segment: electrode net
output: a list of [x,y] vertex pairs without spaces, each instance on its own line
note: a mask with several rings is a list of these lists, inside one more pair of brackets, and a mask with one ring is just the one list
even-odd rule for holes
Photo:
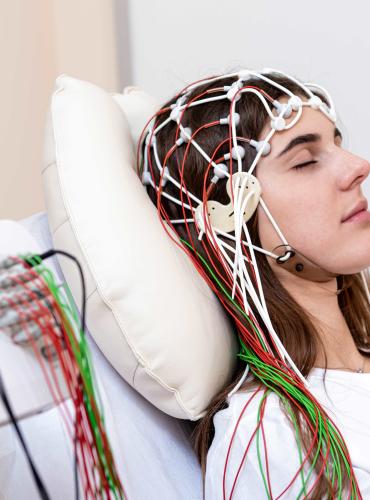
[[[348,451],[339,431],[309,391],[309,384],[285,348],[273,326],[267,307],[256,258],[256,252],[266,255],[283,265],[296,255],[264,201],[261,185],[253,173],[261,157],[269,154],[271,150],[270,141],[274,134],[292,128],[301,119],[303,107],[309,107],[320,111],[335,124],[337,119],[332,98],[324,88],[315,84],[305,84],[277,70],[265,69],[260,72],[247,70],[205,79],[188,86],[176,96],[176,101],[160,110],[149,120],[140,140],[138,150],[138,172],[143,184],[155,190],[159,217],[166,232],[189,256],[200,273],[216,294],[225,308],[236,319],[241,349],[238,356],[246,362],[246,368],[243,375],[228,397],[239,389],[250,372],[264,384],[266,392],[275,391],[288,407],[289,400],[302,408],[307,425],[316,430],[316,437],[302,464],[300,471],[315,445],[318,449],[308,476],[304,479],[302,474],[302,494],[307,493],[306,486],[319,454],[323,454],[325,462],[332,458],[334,465],[329,474],[333,487],[343,484],[339,469],[340,455],[345,462],[352,481],[351,498],[357,498],[357,482],[352,474]],[[270,123],[270,129],[263,139],[242,136],[238,133],[241,117],[238,108],[241,98],[246,99],[250,95],[256,96]],[[262,208],[280,238],[282,253],[266,250],[252,243],[247,223],[256,211],[258,205]],[[200,105],[206,111],[207,105],[217,101],[229,102],[229,113],[212,121],[205,121],[195,129],[190,128],[187,116],[190,109]],[[204,176],[202,197],[191,192],[186,183],[184,174],[191,149],[204,159]],[[198,139],[200,132],[216,133],[216,127],[228,127],[227,137],[211,152],[205,150]],[[176,137],[166,153],[161,155],[158,145],[159,132],[165,133],[167,128],[173,128],[175,122]],[[212,199],[215,186],[223,181],[230,201],[226,205]],[[280,91],[286,102],[275,99],[256,84],[256,80],[267,83]],[[289,79],[300,91],[298,95],[273,80],[276,75]],[[171,203],[180,208],[183,217],[174,219],[166,209]],[[245,165],[246,148],[255,148],[255,157],[249,165]],[[178,225],[185,225],[187,238],[180,237],[181,244],[175,236]],[[171,174],[170,161],[176,162],[177,158],[178,180]],[[229,145],[228,152],[220,156],[219,151],[225,144]],[[257,311],[264,324],[260,325],[253,311]],[[221,82],[226,78],[233,80],[229,86]],[[198,244],[203,244],[203,255],[197,250]],[[224,274],[219,274],[216,262],[222,267]],[[177,154],[181,147],[183,149],[180,162]],[[260,469],[266,486],[265,472]],[[224,475],[223,494],[226,499]],[[363,274],[365,287],[369,298],[366,281]],[[193,239],[195,229],[198,242]],[[238,319],[234,313],[236,309],[240,315]],[[322,97],[316,94],[319,90]]]

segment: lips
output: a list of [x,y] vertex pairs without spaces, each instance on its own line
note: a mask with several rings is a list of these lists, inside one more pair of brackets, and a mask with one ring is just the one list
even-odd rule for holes
[[363,199],[355,205],[351,211],[343,218],[341,222],[344,222],[356,214],[364,210],[367,211],[368,207],[368,203],[366,199]]

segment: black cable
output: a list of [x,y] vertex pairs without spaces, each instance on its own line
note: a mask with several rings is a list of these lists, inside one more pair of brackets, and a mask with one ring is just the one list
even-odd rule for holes
[[[81,264],[79,262],[76,257],[63,250],[50,249],[50,250],[36,256],[44,260],[57,254],[63,255],[73,260],[77,266],[80,274],[82,289],[81,321],[80,329],[84,332],[86,331],[86,291],[85,280]],[[74,474],[75,496],[75,500],[79,500],[79,488],[77,458],[77,411],[75,417],[75,423],[74,427],[75,431],[74,440]],[[36,264],[26,257],[25,261],[33,268]],[[31,457],[30,460],[30,464],[31,468],[34,468]],[[78,377],[79,383],[81,383],[81,377]],[[54,315],[53,313],[54,319],[56,319]],[[26,454],[27,452],[25,448]]]
[[[43,260],[44,260],[57,254],[63,255],[73,260],[77,266],[80,274],[82,289],[81,319],[80,329],[84,332],[86,331],[86,320],[85,322],[86,314],[86,289],[84,276],[81,264],[79,262],[76,257],[67,252],[62,250],[51,249],[38,256]],[[75,429],[73,447],[74,445],[74,474],[75,496],[75,500],[79,500],[79,490],[78,471],[77,448],[77,409],[74,420],[75,418],[74,429]],[[78,379],[80,384],[81,378],[79,375]]]
[[23,448],[26,456],[39,493],[42,500],[50,500],[48,493],[34,464],[27,446],[22,433],[18,425],[17,420],[13,412],[5,389],[2,378],[0,373],[0,395],[4,405],[8,413]]
[[[86,292],[85,281],[83,272],[82,267],[76,257],[72,255],[65,251],[61,250],[52,249],[47,251],[37,256],[44,260],[56,254],[64,255],[73,260],[76,264],[79,270],[82,287],[82,295],[81,316],[81,328],[85,333],[86,326],[85,322],[86,310]],[[26,259],[29,264],[31,263]]]

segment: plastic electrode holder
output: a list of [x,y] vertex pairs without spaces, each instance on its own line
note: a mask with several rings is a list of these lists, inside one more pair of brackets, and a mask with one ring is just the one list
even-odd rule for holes
[[284,118],[280,117],[275,117],[275,118],[271,120],[271,128],[276,130],[279,131],[283,130],[285,127],[285,122]]
[[302,99],[298,96],[294,95],[289,98],[288,104],[290,104],[293,110],[294,111],[298,111],[299,108],[302,107]]
[[309,104],[311,108],[316,110],[320,108],[323,104],[323,101],[319,98],[321,97],[316,96],[312,96],[309,101]]
[[220,179],[226,177],[229,172],[229,170],[227,166],[225,164],[221,163],[214,166],[214,174]]
[[241,98],[241,94],[237,92],[240,90],[238,85],[232,84],[230,88],[227,93],[227,98],[231,101],[237,101]]
[[264,143],[264,141],[256,141],[252,139],[251,141],[250,139],[250,145],[254,147],[257,151],[258,153],[262,148],[262,156],[265,156],[269,154],[271,150],[271,146],[268,142]]
[[178,123],[179,118],[181,110],[180,110],[178,106],[177,106],[171,111],[170,115],[170,119]]

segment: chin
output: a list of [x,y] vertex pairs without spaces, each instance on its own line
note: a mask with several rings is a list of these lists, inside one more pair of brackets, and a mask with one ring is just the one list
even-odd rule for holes
[[342,267],[336,267],[336,269],[330,269],[330,271],[341,274],[346,275],[350,275],[360,273],[360,272],[365,270],[370,267],[370,260],[368,259],[362,264],[360,264],[357,260],[356,263],[340,266]]

